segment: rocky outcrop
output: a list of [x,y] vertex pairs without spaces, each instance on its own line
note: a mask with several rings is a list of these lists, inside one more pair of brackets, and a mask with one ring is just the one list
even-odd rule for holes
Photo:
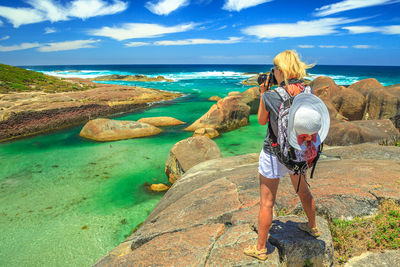
[[136,81],[147,82],[160,81],[173,82],[173,80],[164,78],[162,75],[155,77],[149,77],[145,75],[120,75],[114,74],[112,75],[98,76],[91,80],[100,81],[111,81],[115,80],[122,81]]
[[200,128],[214,128],[221,132],[230,131],[240,127],[248,124],[249,120],[250,107],[241,101],[241,96],[230,96],[224,98],[220,100],[209,109],[209,111],[197,120],[191,125],[184,130],[189,131],[194,131]]
[[171,183],[173,183],[188,170],[192,167],[201,162],[217,158],[221,158],[222,155],[216,143],[210,139],[204,136],[197,136],[195,137],[190,137],[186,139],[180,141],[173,146],[170,152],[165,165],[165,172]]
[[140,228],[117,248],[95,264],[95,266],[125,266],[139,262],[144,265],[179,266],[242,266],[246,265],[267,266],[285,266],[295,262],[296,266],[302,266],[307,262],[312,263],[316,266],[330,266],[333,262],[333,251],[331,237],[327,223],[323,218],[317,217],[317,225],[323,234],[320,238],[315,239],[297,229],[298,222],[304,222],[307,218],[294,216],[286,217],[276,217],[273,223],[268,244],[268,258],[264,263],[243,254],[243,249],[257,240],[257,235],[253,228],[258,215],[259,189],[256,166],[258,159],[257,153],[235,157],[216,159],[203,162],[193,167],[180,178],[167,192]]
[[362,120],[364,112],[366,101],[364,96],[359,92],[351,88],[341,87],[336,96],[331,97],[331,102],[335,106],[336,111],[346,118],[351,121],[356,120]]
[[148,118],[143,118],[138,120],[138,122],[140,122],[150,124],[154,126],[171,126],[183,124],[185,123],[173,117],[150,117]]
[[222,98],[218,96],[213,96],[208,99],[208,100],[213,101],[218,101]]
[[36,92],[0,94],[0,142],[27,136],[39,134],[82,124],[92,119],[99,117],[106,117],[118,113],[130,112],[147,108],[149,104],[167,100],[171,100],[182,95],[154,89],[106,84],[99,84],[93,83],[85,79],[73,79],[71,78],[64,81],[78,82],[96,88],[82,91],[55,93]]
[[162,130],[158,128],[149,124],[132,121],[123,121],[100,118],[88,121],[84,126],[79,135],[82,137],[92,140],[99,141],[113,141],[134,138],[149,136],[159,134]]
[[237,96],[241,94],[241,92],[237,91],[231,91],[233,92],[229,92],[228,95],[229,96]]
[[327,137],[325,143],[329,145],[340,145],[338,146],[357,144],[367,142],[373,142],[378,143],[393,139],[400,138],[400,134],[399,130],[394,127],[392,121],[388,120],[360,120],[356,121],[335,121],[331,123],[330,129]]
[[310,84],[310,86],[313,90],[314,94],[318,96],[320,98],[325,101],[327,100],[330,101],[332,97],[336,96],[340,90],[339,86],[337,86],[333,79],[324,76],[320,76],[313,80]]
[[365,96],[367,96],[371,91],[375,91],[384,88],[382,84],[379,83],[376,79],[372,78],[368,78],[357,82],[349,86],[349,88],[355,90],[359,92]]
[[[257,80],[259,76],[259,74],[255,75],[243,81],[242,82],[243,85],[256,86],[258,86]],[[266,74],[269,75],[269,73]]]
[[[318,163],[314,174],[314,178],[307,180],[310,185],[310,189],[316,202],[317,214],[326,218],[335,219],[339,218],[348,219],[376,214],[379,203],[385,199],[392,199],[400,204],[400,184],[396,180],[400,171],[400,166],[398,163],[400,159],[400,147],[380,146],[376,144],[360,144],[352,146],[327,148],[323,152],[324,157]],[[296,195],[292,193],[293,186],[289,179],[286,178],[281,180],[275,206],[278,211],[283,209],[287,212],[292,213],[302,213],[301,203]]]
[[252,87],[245,91],[240,94],[241,98],[242,101],[250,107],[250,114],[257,114],[258,112],[260,100],[260,91],[259,87]]
[[400,266],[400,250],[386,250],[388,251],[378,252],[368,252],[364,253],[361,255],[353,258],[348,261],[344,266],[345,267],[357,267],[361,266],[365,267],[388,266]]
[[216,129],[212,128],[198,128],[200,129],[196,129],[193,135],[194,136],[203,136],[207,137],[211,139],[216,137],[219,136],[219,132]]

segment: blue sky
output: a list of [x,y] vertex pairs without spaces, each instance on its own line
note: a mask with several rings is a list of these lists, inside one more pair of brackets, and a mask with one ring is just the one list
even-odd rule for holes
[[341,65],[400,65],[400,0],[293,1],[265,0],[117,0],[26,0],[20,1],[0,0],[0,62],[13,65],[133,64],[270,64],[274,56],[281,51],[295,48],[307,63]]

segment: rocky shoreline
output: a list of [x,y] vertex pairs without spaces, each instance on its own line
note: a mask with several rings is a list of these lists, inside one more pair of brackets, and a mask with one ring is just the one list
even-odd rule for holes
[[20,138],[49,132],[82,124],[92,119],[99,117],[109,117],[117,114],[133,112],[147,107],[158,102],[171,100],[181,96],[181,94],[164,91],[160,90],[128,86],[94,83],[85,79],[71,78],[65,82],[95,86],[95,88],[82,91],[53,93],[37,92],[13,93],[0,94],[0,142],[8,141]]

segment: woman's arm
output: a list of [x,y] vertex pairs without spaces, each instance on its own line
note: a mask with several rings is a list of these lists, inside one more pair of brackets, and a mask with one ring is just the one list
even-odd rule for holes
[[263,101],[262,96],[267,89],[266,86],[267,83],[268,85],[268,78],[267,80],[264,84],[260,85],[260,100],[258,112],[258,120],[259,124],[264,125],[266,125],[268,121],[268,118],[269,112],[266,110],[265,105]]

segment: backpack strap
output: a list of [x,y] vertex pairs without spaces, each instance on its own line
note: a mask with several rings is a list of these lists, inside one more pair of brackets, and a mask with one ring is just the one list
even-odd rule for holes
[[312,163],[312,170],[310,175],[310,179],[313,178],[314,171],[318,160],[319,160],[320,156],[321,152],[322,153],[323,148],[323,144],[322,142],[319,146],[318,152],[316,157],[315,158]]

